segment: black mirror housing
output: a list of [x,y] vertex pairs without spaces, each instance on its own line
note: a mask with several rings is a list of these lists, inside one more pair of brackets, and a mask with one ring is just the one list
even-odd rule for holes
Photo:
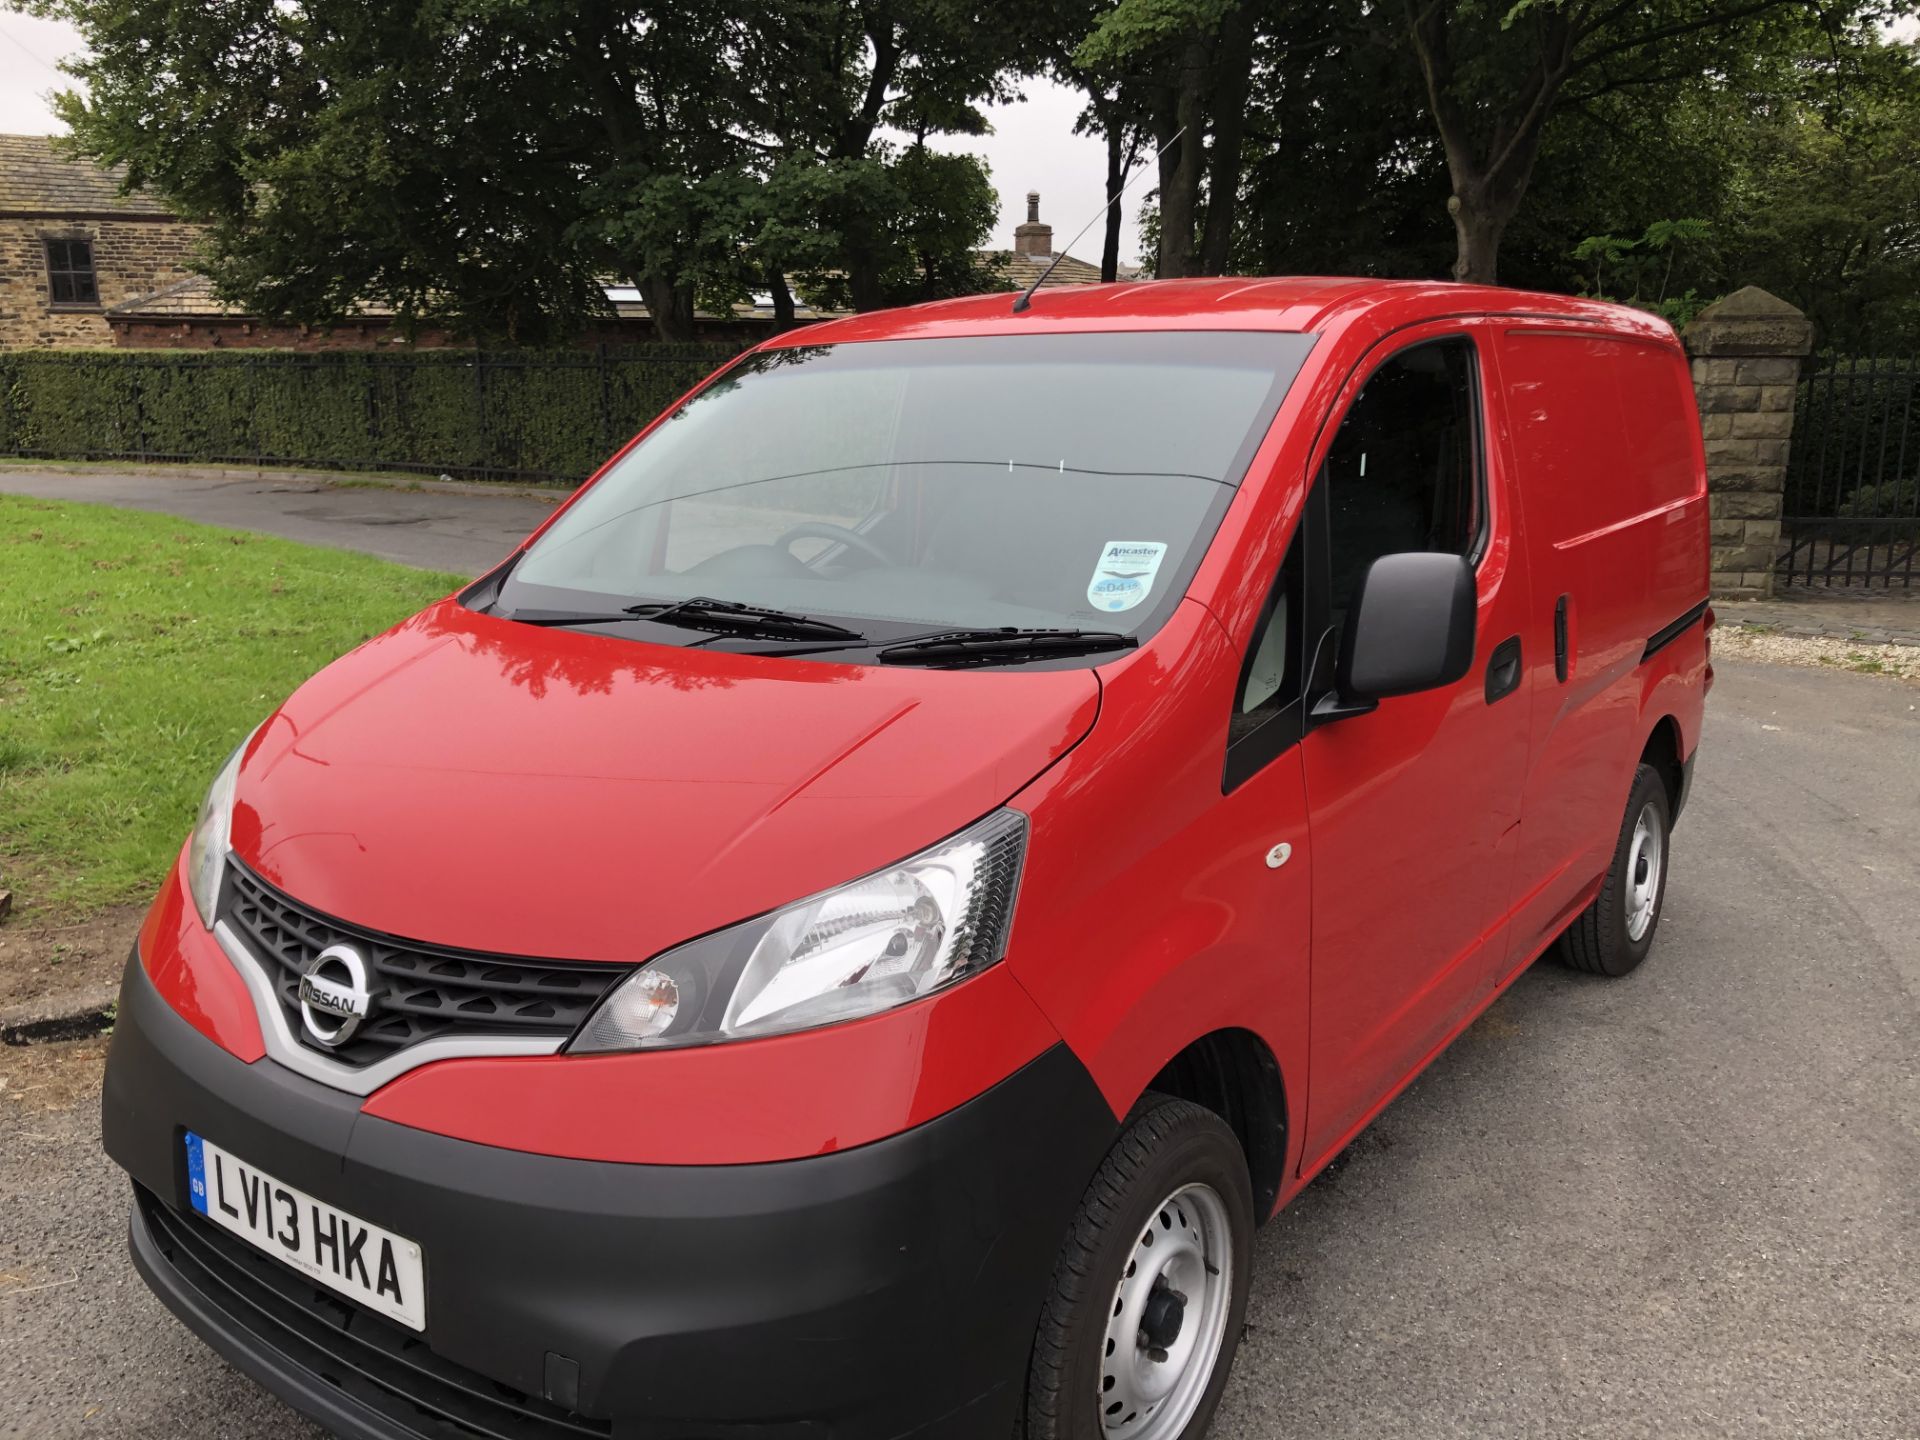
[[1477,597],[1473,568],[1464,557],[1448,553],[1404,552],[1377,557],[1362,575],[1346,620],[1336,664],[1336,684],[1343,700],[1378,700],[1443,687],[1462,679],[1472,666],[1476,639]]

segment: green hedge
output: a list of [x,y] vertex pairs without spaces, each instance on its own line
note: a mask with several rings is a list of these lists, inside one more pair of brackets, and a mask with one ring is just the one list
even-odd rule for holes
[[406,470],[485,478],[579,482],[622,442],[738,349],[711,345],[651,345],[556,352],[429,351],[404,354],[348,352],[16,352],[0,355],[0,455],[35,458],[256,463],[346,469]]

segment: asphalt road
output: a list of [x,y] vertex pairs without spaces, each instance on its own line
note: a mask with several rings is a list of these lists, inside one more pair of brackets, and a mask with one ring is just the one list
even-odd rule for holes
[[553,511],[553,499],[504,486],[496,493],[479,486],[407,489],[384,484],[338,485],[303,476],[222,478],[212,474],[39,471],[0,466],[0,492],[113,505],[170,514],[205,523],[274,534],[305,543],[355,550],[408,565],[477,576],[506,555]]
[[[1920,1437],[1920,702],[1920,686],[1853,674],[1723,663],[1692,799],[1679,831],[1661,938],[1649,962],[1621,983],[1538,966],[1375,1123],[1351,1152],[1261,1234],[1248,1333],[1215,1437],[1673,1436]],[[147,1295],[124,1256],[124,1185],[95,1148],[96,1117],[87,1098],[63,1113],[0,1102],[0,1429],[7,1436],[310,1437],[313,1433],[210,1355]]]

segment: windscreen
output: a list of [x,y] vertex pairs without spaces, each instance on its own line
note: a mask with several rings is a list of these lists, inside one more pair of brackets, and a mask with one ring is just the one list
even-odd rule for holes
[[526,553],[501,591],[502,607],[610,607],[702,597],[830,618],[881,637],[928,627],[1090,627],[1141,634],[1163,619],[1182,590],[1312,340],[1300,334],[1182,332],[1004,336],[795,346],[749,356],[675,412],[623,458]]

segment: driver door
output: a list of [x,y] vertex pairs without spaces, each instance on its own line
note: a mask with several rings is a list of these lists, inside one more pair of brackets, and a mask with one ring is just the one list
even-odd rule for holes
[[1320,564],[1309,566],[1309,634],[1320,636],[1311,689],[1315,697],[1328,693],[1341,625],[1359,579],[1372,559],[1405,550],[1462,553],[1476,564],[1476,657],[1465,678],[1441,689],[1383,700],[1370,712],[1310,725],[1302,745],[1313,857],[1311,1066],[1305,1153],[1309,1170],[1339,1148],[1452,1034],[1485,990],[1486,976],[1506,938],[1504,917],[1529,736],[1526,668],[1513,660],[1526,606],[1526,576],[1509,532],[1513,517],[1490,466],[1480,348],[1471,328],[1449,323],[1395,336],[1393,352],[1365,366],[1313,483],[1307,518]]

